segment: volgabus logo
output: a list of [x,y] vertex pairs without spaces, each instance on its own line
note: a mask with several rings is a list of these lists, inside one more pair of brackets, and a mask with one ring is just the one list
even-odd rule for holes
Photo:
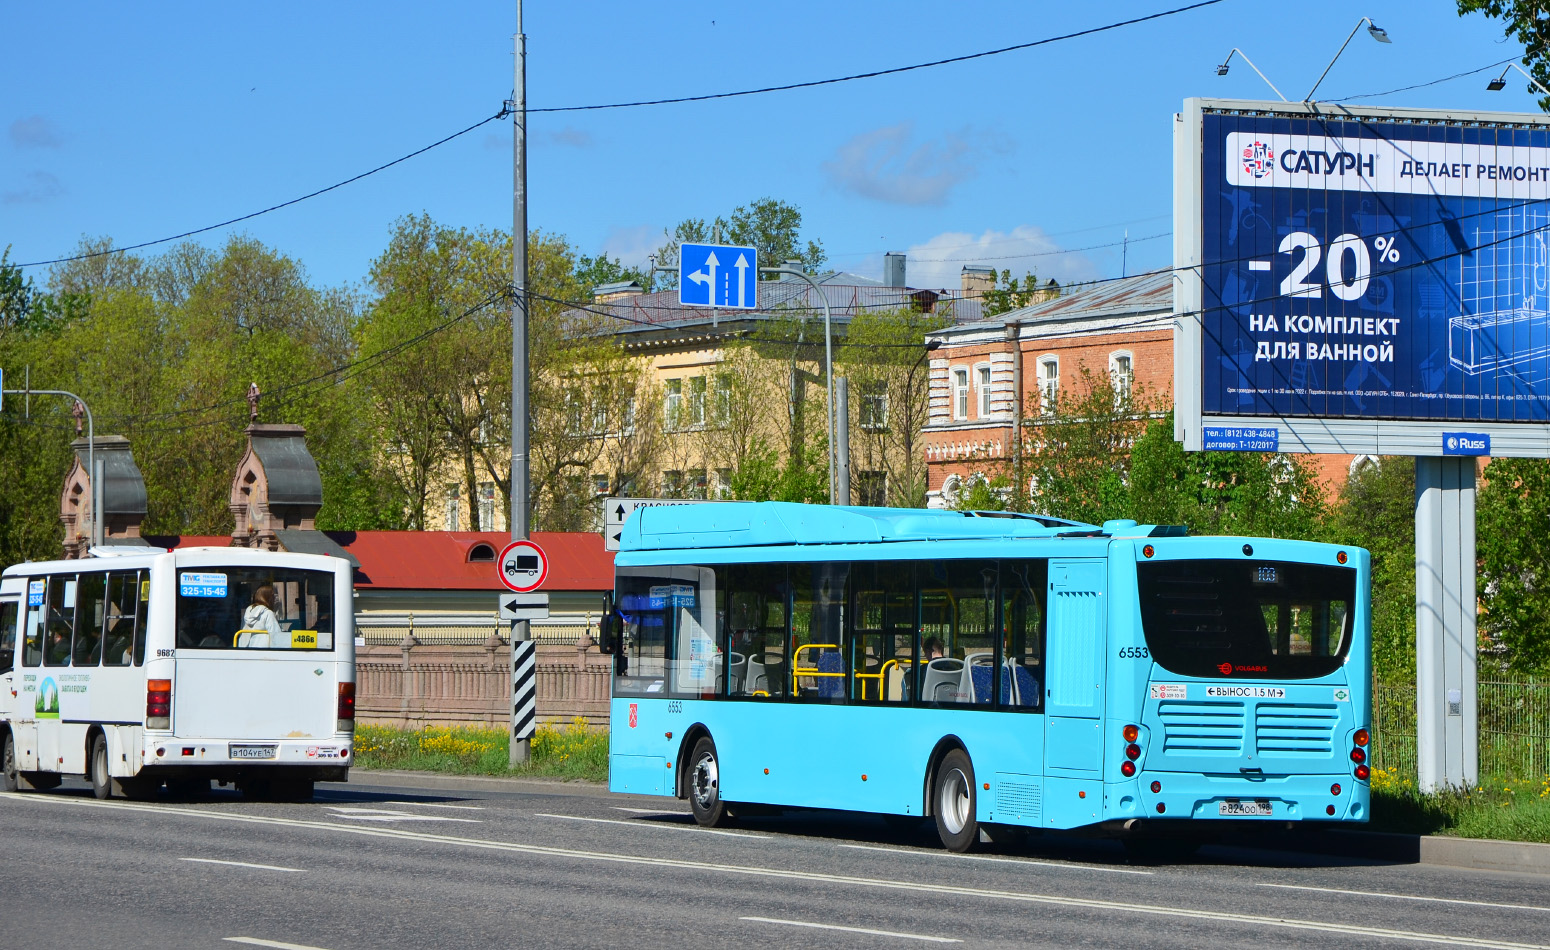
[[1242,158],[1244,171],[1257,179],[1270,175],[1273,170],[1275,154],[1274,149],[1269,145],[1256,139],[1243,147]]

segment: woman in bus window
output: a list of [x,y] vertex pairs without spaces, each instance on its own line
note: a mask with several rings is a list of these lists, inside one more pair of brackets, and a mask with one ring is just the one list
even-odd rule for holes
[[273,585],[263,584],[254,591],[252,601],[245,611],[243,617],[243,630],[238,633],[237,646],[248,648],[268,648],[280,639],[282,631],[275,612],[277,597]]

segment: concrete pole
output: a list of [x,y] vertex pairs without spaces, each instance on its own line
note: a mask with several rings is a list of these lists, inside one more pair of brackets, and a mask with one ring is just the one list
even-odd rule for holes
[[848,377],[842,377],[834,382],[837,388],[836,423],[837,491],[837,505],[852,505],[849,433],[849,420]]
[[[525,38],[522,21],[522,0],[517,0],[517,30],[514,40],[514,79],[512,108],[514,128],[512,319],[511,475],[510,526],[512,540],[527,539],[529,532],[529,427],[528,410],[529,376],[527,335],[529,308],[527,293],[527,193],[525,67]],[[511,725],[510,764],[514,766],[527,762],[530,756],[530,738],[517,736],[518,724],[514,716]],[[527,621],[513,621],[511,628],[513,656],[517,653],[515,644],[531,639]],[[515,691],[517,671],[513,663],[513,686]]]
[[825,339],[825,379],[827,388],[829,488],[829,504],[836,504],[837,484],[836,462],[835,399],[832,359],[832,322],[831,309],[822,286],[803,271],[784,266],[777,267],[761,267],[760,271],[801,279],[807,282],[817,294],[824,311]]
[[1475,457],[1468,457],[1416,458],[1416,550],[1417,750],[1418,786],[1422,792],[1470,787],[1478,782],[1478,709],[1476,627]]

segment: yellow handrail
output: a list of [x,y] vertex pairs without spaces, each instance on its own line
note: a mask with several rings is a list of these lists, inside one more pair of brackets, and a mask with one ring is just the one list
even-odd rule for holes
[[801,667],[799,664],[801,653],[806,650],[839,650],[839,644],[831,644],[811,643],[799,646],[793,651],[791,672],[792,682],[792,695],[797,695],[797,680],[799,676],[828,677],[838,677],[843,678],[845,674],[841,672],[837,673],[821,672],[815,667]]

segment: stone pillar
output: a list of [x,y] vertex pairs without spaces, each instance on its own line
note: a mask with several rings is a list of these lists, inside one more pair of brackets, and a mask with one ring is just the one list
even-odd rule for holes
[[254,423],[247,428],[248,446],[234,474],[229,505],[234,517],[233,546],[280,550],[280,541],[275,532],[288,529],[315,530],[315,518],[322,505],[322,485],[316,464],[305,443],[305,428],[295,425]]
[[72,442],[75,457],[65,479],[61,494],[60,515],[65,531],[62,557],[69,559],[85,557],[90,547],[94,518],[91,502],[93,495],[92,474],[88,469],[89,448],[93,448],[103,472],[102,498],[103,544],[144,544],[140,535],[142,523],[147,513],[147,495],[143,479],[133,458],[128,439],[121,436],[107,435],[96,437],[94,445],[85,437]]

